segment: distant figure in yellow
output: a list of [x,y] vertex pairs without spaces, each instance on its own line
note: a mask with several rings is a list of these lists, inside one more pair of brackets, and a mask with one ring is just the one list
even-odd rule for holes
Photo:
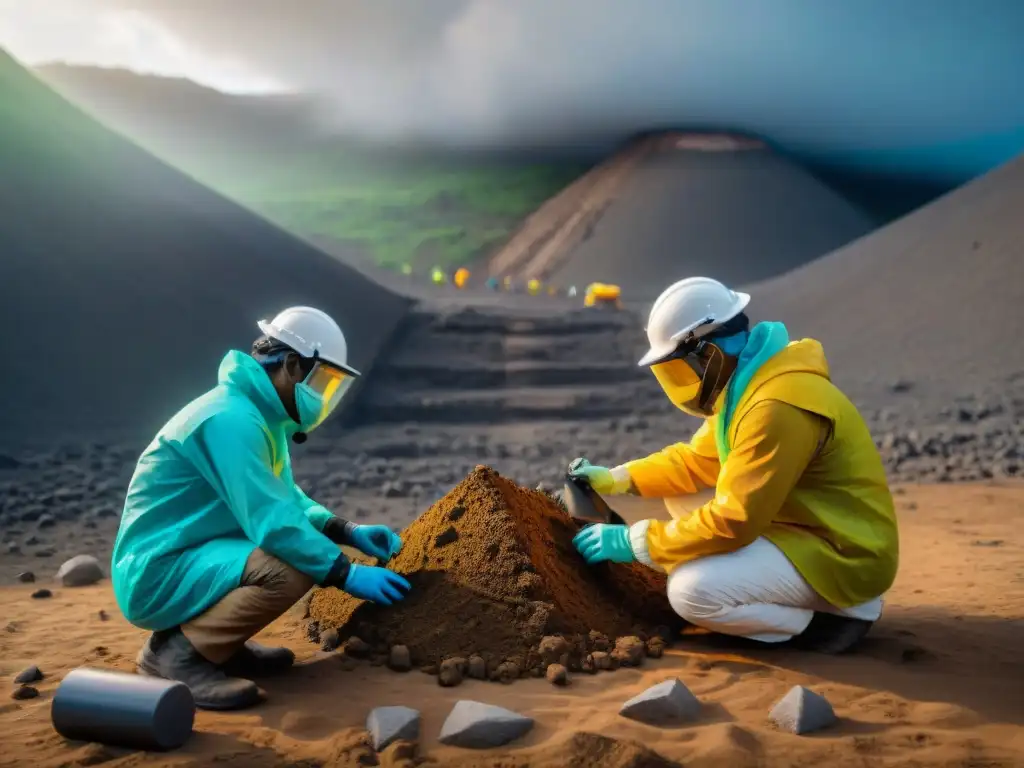
[[457,288],[462,289],[468,282],[470,275],[470,271],[464,267],[457,269],[454,275],[454,283]]
[[539,280],[535,278],[528,280],[527,288],[530,295],[536,295],[540,292],[541,284]]
[[432,282],[436,285],[441,285],[447,283],[447,277],[443,270],[438,267],[436,267],[432,270],[431,277]]
[[670,401],[684,412],[705,420],[690,440],[613,468],[595,466],[581,458],[571,463],[569,472],[603,494],[632,493],[648,497],[677,497],[714,487],[715,498],[687,515],[671,521],[644,520],[633,525],[591,525],[578,534],[573,544],[589,563],[638,561],[668,572],[668,599],[675,612],[696,626],[771,644],[794,640],[794,645],[827,653],[845,652],[861,639],[882,613],[882,596],[892,585],[898,568],[898,534],[896,516],[881,457],[857,408],[831,381],[822,345],[811,338],[791,342],[783,323],[763,322],[751,327],[744,311],[750,298],[708,278],[689,278],[672,285],[654,303],[646,329],[650,348],[638,364],[649,367]]

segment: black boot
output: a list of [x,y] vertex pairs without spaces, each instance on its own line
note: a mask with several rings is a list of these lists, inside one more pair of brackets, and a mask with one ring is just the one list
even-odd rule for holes
[[790,642],[793,647],[825,654],[835,655],[845,653],[853,649],[868,633],[875,622],[822,612],[815,612],[807,628]]
[[260,690],[253,681],[228,676],[222,668],[204,658],[194,647],[180,629],[175,629],[155,633],[151,636],[138,655],[136,663],[140,674],[181,682],[188,686],[198,708],[212,710],[229,710],[246,708],[261,701]]
[[242,677],[256,677],[281,673],[291,668],[295,659],[294,653],[288,648],[263,646],[252,641],[249,642],[221,667],[227,675]]

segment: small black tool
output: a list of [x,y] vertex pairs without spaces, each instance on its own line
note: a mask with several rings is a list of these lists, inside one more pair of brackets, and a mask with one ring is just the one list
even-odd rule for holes
[[567,474],[563,491],[563,500],[572,519],[581,528],[591,524],[602,523],[622,525],[626,524],[623,518],[610,507],[600,494],[595,491],[586,481],[580,478],[575,478]]

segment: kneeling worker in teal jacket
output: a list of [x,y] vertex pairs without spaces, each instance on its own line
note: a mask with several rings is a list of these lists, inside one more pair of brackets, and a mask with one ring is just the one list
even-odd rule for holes
[[335,408],[358,373],[348,365],[345,335],[328,315],[310,307],[294,307],[259,325],[262,334],[249,353],[230,351],[220,365],[218,385],[182,409],[160,431],[141,456],[131,481],[112,557],[112,579],[118,606],[131,624],[153,631],[136,660],[139,673],[183,682],[190,687],[198,707],[209,709],[236,709],[252,705],[262,698],[258,686],[248,678],[289,668],[295,659],[290,649],[258,646],[249,639],[303,597],[313,585],[337,587],[360,598],[388,605],[402,599],[410,588],[408,581],[386,568],[352,564],[338,546],[345,543],[385,563],[401,549],[401,539],[384,525],[353,525],[308,498],[293,481],[287,439],[302,442]]

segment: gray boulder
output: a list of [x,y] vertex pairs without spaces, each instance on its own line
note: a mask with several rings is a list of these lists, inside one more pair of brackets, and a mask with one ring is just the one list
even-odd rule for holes
[[367,717],[366,728],[369,733],[374,750],[381,751],[395,741],[400,740],[415,741],[419,738],[420,718],[420,711],[404,706],[385,706],[373,709]]
[[103,579],[104,574],[97,559],[90,555],[78,555],[65,562],[57,572],[56,578],[64,587],[76,587],[92,585]]
[[775,705],[769,714],[769,719],[780,729],[799,735],[819,730],[835,723],[838,719],[830,703],[822,696],[802,686],[795,686]]
[[534,724],[533,719],[501,707],[468,700],[460,700],[455,705],[443,725],[439,739],[442,744],[461,747],[483,749],[501,746],[521,737],[531,730]]
[[667,725],[693,721],[700,715],[701,704],[691,691],[676,678],[672,678],[649,688],[624,703],[620,709],[619,714],[624,717],[653,725]]

